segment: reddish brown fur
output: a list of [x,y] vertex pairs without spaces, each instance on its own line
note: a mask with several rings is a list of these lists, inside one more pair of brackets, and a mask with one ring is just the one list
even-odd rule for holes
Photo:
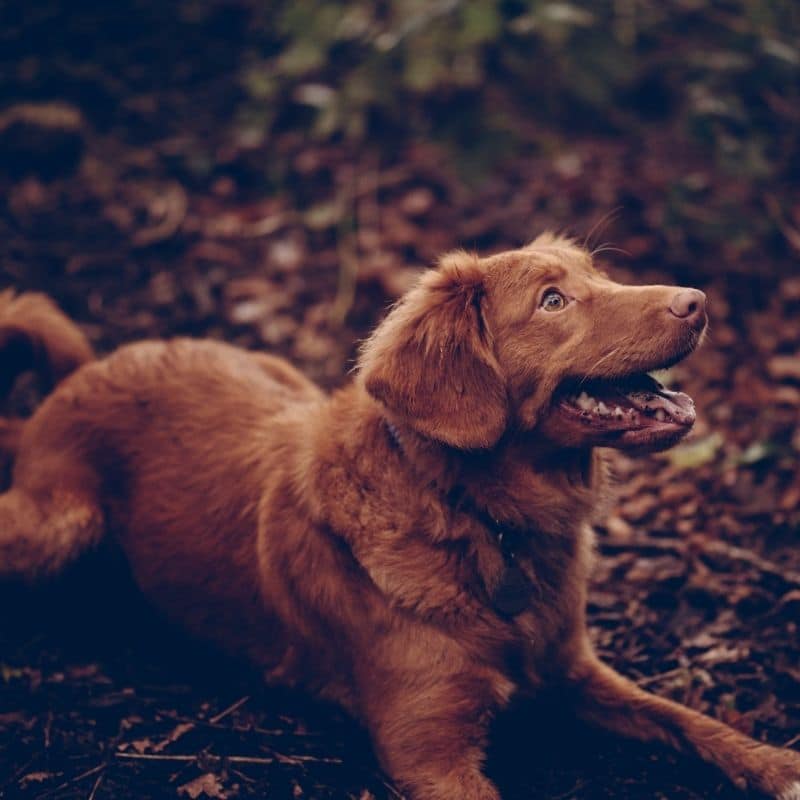
[[[449,255],[398,304],[364,347],[356,381],[329,397],[284,361],[209,341],[146,342],[125,347],[96,362],[78,332],[44,297],[22,296],[32,313],[23,326],[8,308],[0,314],[0,332],[23,330],[59,376],[85,363],[57,387],[22,430],[0,438],[0,445],[18,451],[11,490],[0,497],[0,574],[50,574],[107,533],[119,539],[141,590],[169,616],[197,634],[256,661],[271,681],[302,686],[341,703],[365,723],[385,768],[412,797],[430,800],[492,800],[498,793],[481,771],[488,721],[515,695],[555,683],[586,719],[626,735],[669,742],[717,764],[733,781],[787,800],[800,798],[800,756],[755,742],[709,718],[646,693],[598,661],[587,638],[584,608],[593,547],[590,522],[605,494],[603,464],[597,450],[561,442],[546,413],[552,393],[565,376],[599,377],[646,369],[690,351],[698,341],[665,312],[675,290],[668,287],[621,287],[593,269],[589,255],[565,240],[545,235],[526,248],[484,259],[462,253]],[[474,505],[507,525],[529,531],[519,561],[537,589],[528,609],[512,619],[499,615],[488,601],[504,567],[496,541],[475,513],[446,501],[446,492],[458,484]],[[554,284],[575,300],[573,313],[546,318],[536,308],[542,289]]]

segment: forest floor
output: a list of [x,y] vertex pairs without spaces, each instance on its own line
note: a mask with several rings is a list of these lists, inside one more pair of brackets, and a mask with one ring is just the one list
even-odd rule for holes
[[[675,174],[688,175],[699,194],[688,207],[701,223],[705,192],[734,199],[745,213],[762,214],[742,182],[719,176],[703,157],[658,128],[632,138],[582,135],[508,159],[478,184],[468,183],[435,146],[412,142],[389,158],[367,148],[317,144],[291,133],[271,141],[242,141],[214,125],[225,83],[208,94],[131,93],[101,121],[86,113],[80,92],[35,108],[12,106],[0,119],[0,280],[4,286],[46,291],[79,321],[102,353],[126,341],[179,334],[210,336],[284,355],[330,390],[345,381],[357,344],[420,270],[448,248],[463,246],[489,252],[519,245],[547,227],[565,228],[598,244],[609,241],[622,252],[602,251],[597,257],[619,280],[697,285],[710,295],[711,333],[703,349],[670,372],[669,381],[694,396],[700,418],[691,439],[664,455],[614,460],[619,499],[599,529],[600,556],[588,610],[594,638],[604,658],[648,689],[679,700],[772,744],[800,744],[800,282],[790,247],[775,245],[769,252],[697,245],[663,226]],[[342,712],[295,693],[266,689],[252,673],[170,630],[140,599],[116,554],[101,550],[46,587],[0,586],[0,797],[114,800],[180,797],[399,798],[378,767],[365,734]],[[720,775],[691,759],[585,730],[544,704],[512,710],[495,726],[488,768],[508,800],[534,796],[547,800],[732,797]],[[10,411],[29,413],[36,400],[35,386],[22,381],[10,401]],[[265,165],[281,163],[283,188],[264,189]]]

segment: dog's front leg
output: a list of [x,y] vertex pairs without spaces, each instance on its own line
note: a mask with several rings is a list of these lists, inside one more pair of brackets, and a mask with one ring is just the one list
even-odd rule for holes
[[416,675],[392,675],[390,681],[391,687],[375,697],[366,710],[365,719],[377,754],[385,769],[410,800],[501,800],[495,785],[482,774],[490,715],[484,686],[472,686],[460,676]]
[[658,740],[682,750],[692,752],[721,769],[740,789],[754,789],[778,800],[800,800],[800,753],[760,743],[716,720],[671,701],[660,698],[641,689],[606,665],[590,652],[574,664],[570,672],[570,695],[574,700],[578,715],[589,722],[623,735],[642,740]]

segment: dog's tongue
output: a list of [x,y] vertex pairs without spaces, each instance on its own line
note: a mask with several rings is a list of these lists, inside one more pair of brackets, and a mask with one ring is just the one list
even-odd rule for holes
[[676,423],[689,425],[695,422],[695,410],[693,401],[689,396],[683,393],[668,390],[658,384],[650,390],[636,390],[624,392],[624,396],[633,407],[642,412],[647,413],[656,412],[660,409]]

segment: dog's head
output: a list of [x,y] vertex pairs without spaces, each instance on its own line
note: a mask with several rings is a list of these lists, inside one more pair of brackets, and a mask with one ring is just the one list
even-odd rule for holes
[[695,418],[692,400],[684,394],[668,391],[646,373],[673,365],[695,350],[706,328],[705,296],[699,290],[664,286],[624,286],[611,280],[593,266],[590,254],[569,240],[545,234],[525,248],[482,259],[460,251],[444,256],[437,269],[426,271],[417,286],[405,295],[367,342],[360,360],[360,375],[368,392],[382,403],[395,419],[403,421],[425,436],[462,449],[492,448],[507,430],[536,430],[553,442],[569,447],[603,446],[635,450],[657,450],[673,445],[691,429]]

